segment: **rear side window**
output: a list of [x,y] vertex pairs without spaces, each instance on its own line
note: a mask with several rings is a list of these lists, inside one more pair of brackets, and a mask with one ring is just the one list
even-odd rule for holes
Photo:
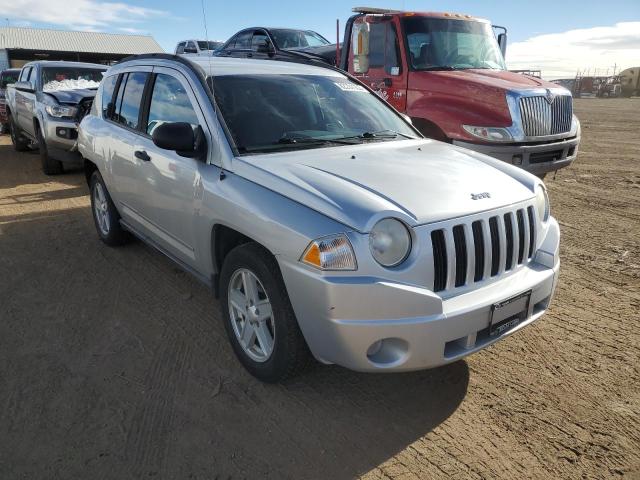
[[138,129],[139,125],[139,117],[141,104],[145,83],[149,74],[145,72],[135,72],[128,74],[124,88],[119,113],[118,122],[132,129]]
[[190,124],[195,127],[199,124],[198,119],[190,100],[184,87],[177,79],[171,76],[159,73],[156,77],[152,93],[146,131],[150,136],[156,127],[164,123],[171,122],[185,122]]
[[118,75],[113,75],[108,77],[103,81],[102,88],[102,118],[111,118],[113,113],[115,109],[115,104],[114,91],[116,86]]

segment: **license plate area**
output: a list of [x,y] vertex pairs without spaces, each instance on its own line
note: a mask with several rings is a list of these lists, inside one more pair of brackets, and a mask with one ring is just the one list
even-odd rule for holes
[[529,308],[531,293],[531,289],[508,299],[492,305],[489,332],[490,337],[500,335],[506,331],[511,329],[527,318]]

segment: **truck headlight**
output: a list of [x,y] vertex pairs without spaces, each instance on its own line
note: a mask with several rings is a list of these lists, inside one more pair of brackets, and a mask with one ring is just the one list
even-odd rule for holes
[[545,188],[543,184],[538,184],[536,188],[536,200],[535,200],[538,216],[542,222],[546,222],[550,215],[550,207],[548,195]]
[[464,130],[473,136],[489,142],[512,142],[513,138],[509,131],[505,128],[497,127],[487,127],[466,125],[462,125]]
[[343,234],[339,234],[320,238],[311,242],[301,257],[301,261],[322,270],[357,270],[357,265],[352,246],[347,237]]
[[53,117],[62,118],[64,117],[73,118],[76,114],[78,110],[77,108],[72,106],[56,105],[46,105],[45,109],[48,114]]
[[399,220],[392,218],[386,218],[379,221],[372,229],[369,235],[369,242],[370,250],[375,260],[381,265],[385,267],[393,267],[398,265],[404,261],[408,256],[411,250],[411,236],[406,226]]

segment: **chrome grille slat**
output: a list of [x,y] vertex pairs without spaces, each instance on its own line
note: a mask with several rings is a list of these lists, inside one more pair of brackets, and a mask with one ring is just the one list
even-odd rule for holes
[[569,95],[559,95],[554,98],[551,105],[544,96],[539,96],[521,97],[519,101],[521,121],[525,135],[529,137],[535,137],[559,134],[569,132],[571,128],[572,112],[572,97]]
[[434,292],[451,290],[498,278],[505,273],[514,271],[524,265],[532,258],[536,243],[536,227],[538,220],[534,206],[526,206],[467,222],[463,221],[446,227],[432,230],[430,236],[434,271],[433,288]]

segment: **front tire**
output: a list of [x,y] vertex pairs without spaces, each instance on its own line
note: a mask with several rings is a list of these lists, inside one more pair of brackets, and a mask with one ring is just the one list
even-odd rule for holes
[[305,369],[311,357],[306,343],[300,330],[276,261],[270,253],[256,243],[247,243],[233,249],[225,259],[220,276],[221,306],[225,328],[236,355],[245,368],[259,380],[270,383],[279,382],[297,375]]
[[22,137],[19,129],[15,123],[13,116],[9,113],[9,126],[11,139],[15,150],[19,152],[27,151],[29,148],[29,142]]
[[55,175],[59,174],[63,172],[63,166],[61,162],[50,157],[48,151],[47,145],[43,135],[39,126],[37,128],[37,137],[39,149],[39,153],[41,161],[43,173],[47,175]]
[[108,192],[105,183],[97,169],[92,175],[90,181],[90,188],[91,206],[96,229],[101,240],[106,244],[110,246],[118,246],[127,243],[130,239],[130,234],[122,228],[119,221],[120,216]]

